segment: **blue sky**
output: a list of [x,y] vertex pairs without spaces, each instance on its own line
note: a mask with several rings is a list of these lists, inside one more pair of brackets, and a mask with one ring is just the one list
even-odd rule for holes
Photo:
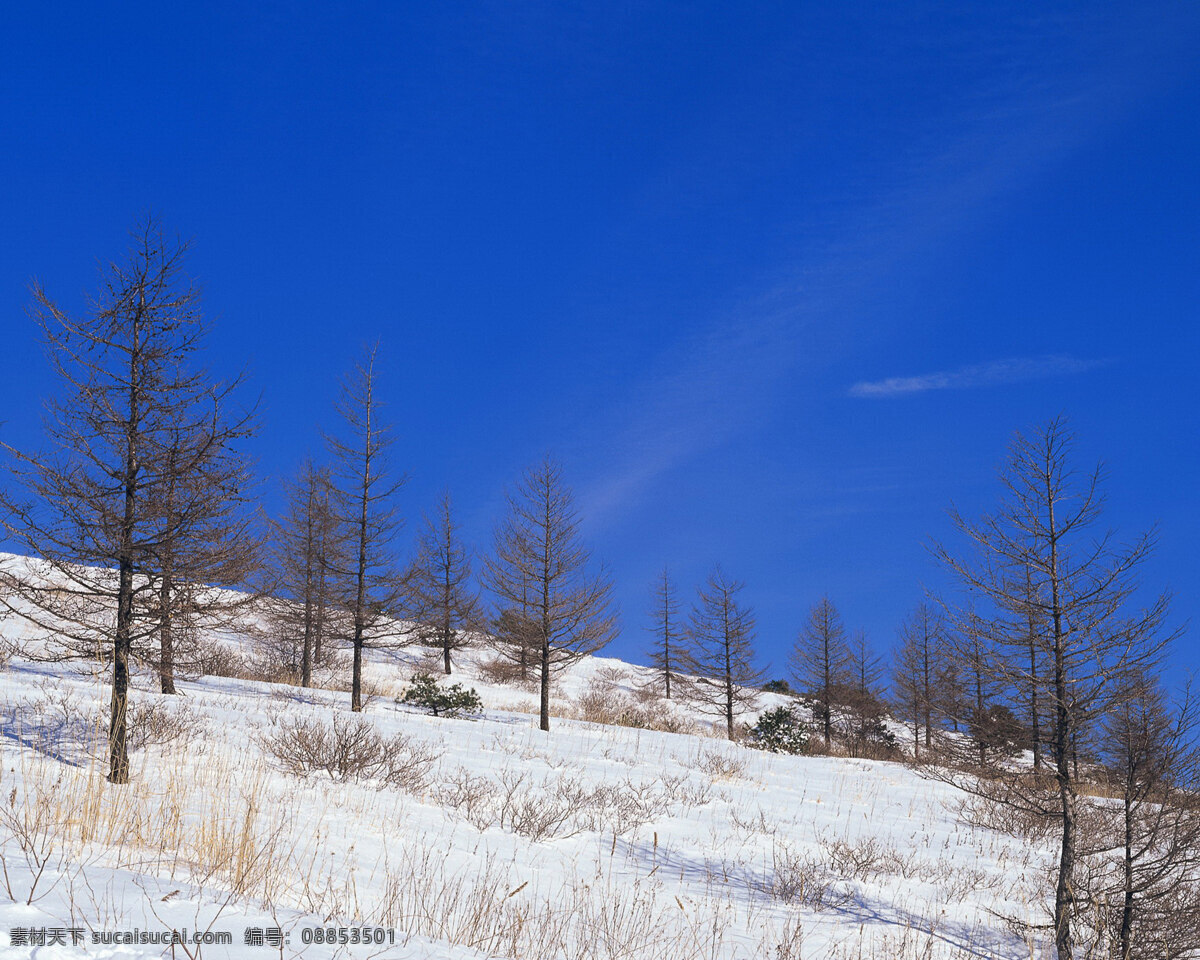
[[[746,582],[745,599],[757,609],[762,656],[778,674],[805,612],[825,592],[882,652],[925,585],[941,584],[928,539],[954,540],[945,512],[952,502],[970,517],[996,504],[996,473],[1011,434],[1065,412],[1075,427],[1080,469],[1105,461],[1108,523],[1129,537],[1157,522],[1161,547],[1143,572],[1147,587],[1173,589],[1177,621],[1200,615],[1196,359],[1200,294],[1200,6],[1180,3],[1038,4],[613,4],[488,2],[475,4],[25,5],[6,10],[0,41],[0,314],[6,335],[0,418],[11,443],[35,445],[39,399],[53,388],[24,311],[31,277],[71,305],[97,285],[96,262],[122,253],[127,229],[148,210],[194,242],[191,264],[213,323],[213,367],[230,374],[246,365],[264,406],[256,453],[270,484],[320,448],[340,376],[378,336],[383,390],[397,430],[409,534],[444,486],[454,494],[470,538],[485,549],[507,485],[547,451],[564,461],[595,553],[613,569],[626,627],[615,654],[638,655],[650,580],[667,563],[688,591],[717,563]],[[1179,653],[1180,666],[1200,667],[1194,630]]]

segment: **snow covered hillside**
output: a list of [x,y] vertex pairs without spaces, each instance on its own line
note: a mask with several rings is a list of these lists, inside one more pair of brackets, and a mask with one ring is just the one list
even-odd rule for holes
[[[434,717],[397,701],[422,654],[412,649],[373,655],[367,676],[375,694],[360,717],[349,713],[347,693],[225,678],[180,683],[180,696],[162,696],[143,675],[132,692],[133,784],[115,787],[104,780],[103,747],[108,678],[82,665],[40,664],[14,656],[0,672],[0,852],[0,952],[11,957],[344,957],[707,960],[714,959],[1040,957],[1041,945],[1013,932],[1004,917],[1041,922],[1049,847],[958,823],[956,791],[896,763],[768,754],[714,738],[681,707],[652,705],[686,734],[581,721],[578,704],[642,685],[645,670],[612,660],[586,659],[564,675],[556,690],[553,730],[538,731],[534,691],[485,681],[479,658],[466,650],[454,680],[479,689],[486,710],[477,720]],[[305,773],[302,751],[321,735],[359,750],[381,745],[387,762]]]

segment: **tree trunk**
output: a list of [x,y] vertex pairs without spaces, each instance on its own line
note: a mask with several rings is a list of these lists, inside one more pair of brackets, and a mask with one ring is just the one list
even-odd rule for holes
[[109,737],[109,758],[110,762],[108,780],[116,785],[129,783],[129,764],[127,750],[127,728],[129,665],[131,646],[132,607],[133,589],[132,564],[128,558],[122,558],[120,566],[117,622],[114,640],[114,654],[112,692]]
[[1035,772],[1040,772],[1042,766],[1040,721],[1037,691],[1038,681],[1036,671],[1036,654],[1033,636],[1031,635],[1029,648],[1030,660],[1030,673],[1031,681],[1030,685],[1031,699],[1031,733],[1034,768]]
[[550,692],[550,646],[548,637],[543,634],[540,668],[540,730],[549,732],[550,727],[549,718]]
[[129,783],[129,766],[127,748],[128,691],[133,615],[133,544],[136,520],[137,491],[140,466],[138,462],[136,440],[140,430],[141,397],[138,387],[140,369],[140,321],[144,298],[144,289],[139,295],[139,308],[134,318],[132,344],[130,357],[129,418],[127,427],[123,483],[124,503],[118,561],[119,572],[117,606],[117,618],[114,641],[113,681],[109,736],[109,781],[115,784]]
[[172,581],[170,576],[164,575],[160,588],[160,687],[162,694],[176,695],[173,672],[174,663],[173,650],[171,592],[172,594]]
[[1047,483],[1048,533],[1050,552],[1049,582],[1051,589],[1051,607],[1054,650],[1055,740],[1055,759],[1061,811],[1061,840],[1059,870],[1056,886],[1054,924],[1057,960],[1073,960],[1072,916],[1074,907],[1074,882],[1076,816],[1075,789],[1069,764],[1071,747],[1074,738],[1068,700],[1065,655],[1065,640],[1063,626],[1053,492]]
[[453,626],[450,620],[450,612],[454,600],[450,575],[450,569],[448,564],[445,570],[445,579],[443,583],[443,601],[442,605],[443,621],[441,625],[442,629],[443,664],[444,672],[447,676],[452,675],[451,651],[454,637]]
[[724,673],[727,735],[730,741],[735,740],[734,725],[734,692],[732,672],[731,641],[732,641],[731,628],[727,614],[725,620],[725,669]]
[[1124,800],[1124,824],[1123,901],[1122,918],[1119,936],[1120,960],[1132,960],[1132,932],[1134,916],[1134,895],[1133,872],[1134,859],[1132,846],[1133,842],[1133,822],[1132,805],[1133,785],[1127,782]]
[[831,682],[831,668],[830,659],[831,653],[828,635],[826,636],[824,647],[824,678],[822,698],[822,712],[824,741],[827,752],[831,746],[831,715],[830,704]]

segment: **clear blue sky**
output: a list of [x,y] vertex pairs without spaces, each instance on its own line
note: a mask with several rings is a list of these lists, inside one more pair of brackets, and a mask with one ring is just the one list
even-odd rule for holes
[[[927,539],[952,538],[945,511],[952,501],[971,516],[996,502],[995,474],[1011,433],[1065,411],[1077,432],[1080,466],[1107,463],[1108,522],[1127,536],[1160,522],[1161,544],[1143,579],[1174,590],[1177,620],[1200,617],[1197,402],[1200,347],[1200,5],[1145,1],[1096,4],[641,4],[637,3],[9,4],[0,36],[0,315],[5,334],[0,419],[11,443],[35,445],[39,398],[53,388],[24,312],[31,276],[71,305],[97,285],[96,261],[122,253],[127,229],[148,210],[195,243],[190,267],[204,284],[216,368],[231,373],[246,364],[265,407],[256,455],[271,484],[319,447],[340,377],[370,339],[382,338],[382,384],[398,434],[410,535],[443,486],[453,491],[470,538],[485,548],[507,484],[547,450],[562,460],[578,495],[589,542],[614,571],[626,629],[614,653],[637,656],[650,580],[665,562],[689,591],[719,561],[758,612],[763,657],[781,675],[786,651],[809,606],[825,593],[884,650],[902,616],[939,577]],[[1179,664],[1200,668],[1194,629]]]

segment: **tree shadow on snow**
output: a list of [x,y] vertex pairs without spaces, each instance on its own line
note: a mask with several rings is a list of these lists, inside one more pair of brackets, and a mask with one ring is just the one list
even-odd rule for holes
[[[780,895],[779,878],[769,864],[759,869],[742,859],[700,859],[652,842],[620,840],[614,850],[624,849],[629,858],[651,868],[652,873],[684,882],[739,891],[749,900],[795,905],[822,914],[843,917],[848,926],[876,925],[886,931],[910,931],[931,937],[980,960],[1022,960],[1030,955],[1027,941],[1011,930],[1003,931],[942,916],[933,919],[886,901],[865,895],[860,885],[827,871],[818,881],[817,888],[787,896]],[[898,886],[907,882],[897,875],[894,880]],[[1004,923],[998,915],[995,922]]]

